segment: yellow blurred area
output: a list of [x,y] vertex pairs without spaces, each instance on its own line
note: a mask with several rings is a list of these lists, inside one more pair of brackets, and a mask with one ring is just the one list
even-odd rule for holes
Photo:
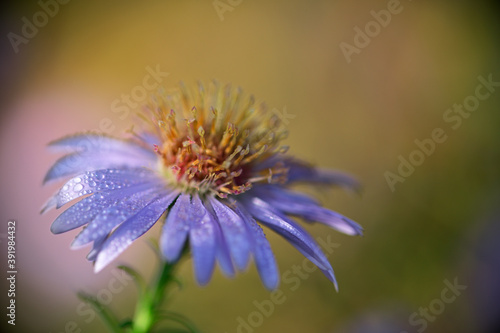
[[[270,107],[288,113],[290,154],[318,165],[350,172],[364,185],[361,195],[325,188],[303,188],[329,207],[359,222],[366,229],[363,237],[347,237],[321,225],[305,225],[314,237],[336,244],[329,257],[341,287],[338,294],[328,280],[285,241],[266,229],[283,278],[278,296],[270,294],[261,284],[254,265],[234,279],[224,278],[218,268],[210,284],[201,288],[194,282],[191,259],[183,262],[178,273],[183,284],[167,306],[193,320],[203,332],[370,332],[416,332],[425,326],[425,332],[493,332],[500,313],[499,265],[498,228],[500,113],[500,86],[483,82],[500,82],[497,8],[494,2],[408,1],[266,1],[262,0],[178,1],[71,1],[61,5],[32,38],[23,37],[22,26],[42,9],[39,3],[11,4],[2,14],[0,149],[1,223],[16,219],[18,264],[16,331],[32,332],[105,332],[105,325],[74,296],[78,290],[111,295],[111,307],[122,317],[131,316],[137,294],[132,283],[117,273],[115,266],[122,262],[150,275],[157,260],[145,242],[159,235],[158,226],[139,240],[104,271],[96,275],[85,258],[88,248],[73,251],[68,248],[77,231],[55,236],[50,233],[50,224],[59,212],[39,215],[39,209],[57,186],[40,186],[45,173],[58,156],[48,153],[46,143],[68,134],[95,128],[119,136],[133,124],[134,116],[116,110],[130,94],[134,104],[144,102],[137,89],[152,72],[167,90],[182,80],[188,84],[211,79],[240,86]],[[447,303],[445,288],[455,280],[468,287]],[[429,143],[436,129],[441,129],[442,142]],[[3,317],[2,329],[15,331]],[[429,318],[419,311],[428,307]],[[423,149],[415,141],[428,143]],[[460,112],[454,107],[465,104]]]

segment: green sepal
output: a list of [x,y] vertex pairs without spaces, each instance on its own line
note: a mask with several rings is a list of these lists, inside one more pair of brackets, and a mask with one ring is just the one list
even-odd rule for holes
[[187,329],[190,333],[201,333],[201,331],[186,317],[180,314],[173,312],[167,311],[169,312],[161,312],[157,314],[156,318],[159,320],[167,320],[175,322],[181,325]]
[[121,265],[117,267],[118,269],[122,270],[132,277],[135,283],[138,290],[139,298],[146,292],[147,286],[147,285],[143,277],[134,269],[128,266],[124,265]]
[[121,329],[119,321],[117,320],[115,316],[109,308],[98,301],[95,297],[84,292],[78,292],[77,295],[79,299],[91,305],[99,315],[108,327],[111,332],[118,333],[123,333],[123,330]]

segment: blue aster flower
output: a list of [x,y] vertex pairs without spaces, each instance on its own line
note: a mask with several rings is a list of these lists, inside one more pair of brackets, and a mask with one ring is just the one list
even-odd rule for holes
[[66,153],[48,171],[43,183],[70,178],[41,210],[60,208],[76,199],[80,199],[56,218],[51,227],[52,233],[57,234],[84,226],[72,243],[72,249],[93,243],[88,259],[93,262],[95,271],[100,271],[157,222],[163,223],[159,249],[167,262],[177,261],[187,243],[191,250],[197,283],[203,285],[209,282],[217,261],[224,275],[231,277],[248,266],[249,260],[253,257],[263,283],[268,289],[275,289],[279,282],[279,273],[271,247],[261,227],[265,226],[283,237],[312,262],[337,286],[332,267],[316,242],[291,216],[299,217],[306,221],[322,223],[348,235],[360,235],[363,229],[355,222],[333,211],[323,207],[313,198],[290,189],[290,185],[300,182],[335,185],[351,188],[356,187],[356,181],[342,173],[317,168],[286,155],[286,149],[280,142],[287,136],[285,127],[278,114],[267,111],[264,104],[257,105],[252,96],[247,97],[238,89],[211,83],[206,86],[200,83],[195,89],[189,89],[182,85],[174,91],[155,94],[145,107],[142,116],[145,126],[130,138],[122,139],[91,133],[72,135],[50,143],[51,148]]

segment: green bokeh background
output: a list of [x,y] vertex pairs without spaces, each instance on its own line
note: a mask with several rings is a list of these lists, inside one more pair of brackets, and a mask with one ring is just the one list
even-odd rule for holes
[[[6,35],[10,32],[20,34],[24,16],[31,18],[40,8],[36,2],[11,4],[2,14],[2,60],[0,148],[1,225],[13,218],[18,221],[18,265],[17,320],[15,329],[1,322],[8,332],[63,332],[69,321],[70,332],[104,332],[104,324],[76,311],[80,303],[74,292],[83,289],[94,294],[107,287],[114,271],[111,266],[96,276],[85,259],[86,250],[70,251],[69,244],[77,232],[55,236],[48,229],[57,212],[40,216],[37,211],[56,186],[40,187],[44,174],[55,158],[45,150],[46,142],[70,133],[97,128],[104,117],[112,121],[114,135],[120,135],[131,125],[132,117],[121,119],[110,108],[112,102],[141,83],[148,66],[170,73],[162,82],[167,89],[182,80],[188,83],[213,78],[238,85],[272,107],[290,113],[288,142],[291,154],[319,165],[351,172],[364,184],[361,196],[333,189],[303,189],[317,196],[325,205],[359,222],[366,229],[363,237],[347,237],[320,225],[306,226],[313,235],[339,244],[329,257],[341,287],[339,294],[318,270],[308,275],[294,291],[291,283],[281,283],[284,299],[252,332],[416,332],[418,327],[407,322],[412,313],[440,298],[445,279],[467,285],[467,289],[427,326],[426,332],[486,332],[483,315],[489,311],[500,313],[498,285],[498,226],[500,139],[500,86],[455,130],[442,119],[446,110],[474,93],[480,76],[500,81],[497,7],[494,2],[400,1],[401,10],[349,63],[339,47],[342,42],[354,44],[355,26],[363,28],[373,19],[371,12],[387,9],[388,1],[283,1],[244,0],[219,16],[212,1],[72,1],[60,6],[59,12],[15,53]],[[181,265],[179,272],[184,288],[175,292],[169,307],[191,318],[204,332],[238,332],[238,317],[246,321],[257,310],[254,301],[270,300],[270,294],[261,284],[254,266],[234,279],[223,278],[218,269],[210,285],[200,288],[194,281],[190,259]],[[442,128],[447,137],[403,183],[398,183],[392,192],[383,174],[397,171],[400,154],[406,159],[417,147],[413,141],[429,138],[435,128]],[[159,233],[157,226],[115,262],[128,264],[150,274],[156,263],[144,240]],[[280,237],[267,231],[282,274],[303,263],[303,257]],[[131,283],[123,291],[113,295],[112,308],[123,317],[132,314],[136,293]]]

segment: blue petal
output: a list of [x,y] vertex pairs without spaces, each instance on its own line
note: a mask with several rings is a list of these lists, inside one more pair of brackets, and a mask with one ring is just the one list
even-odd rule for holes
[[113,204],[112,200],[107,200],[106,195],[102,194],[103,195],[95,195],[85,198],[68,209],[58,216],[52,224],[50,229],[52,233],[57,234],[65,232],[79,227],[88,223],[94,219],[101,210]]
[[78,248],[90,242],[100,238],[105,237],[118,225],[134,215],[150,203],[157,198],[166,194],[165,190],[158,191],[159,187],[153,188],[149,187],[135,188],[134,189],[136,193],[131,193],[130,197],[124,197],[119,201],[114,204],[109,206],[101,211],[96,216],[82,232],[76,237],[71,246],[73,248]]
[[300,182],[308,182],[320,185],[338,185],[353,190],[359,190],[360,186],[357,180],[348,174],[328,169],[318,168],[315,167],[310,164],[295,158],[285,157],[275,154],[260,163],[254,167],[254,171],[261,171],[282,164],[288,169],[287,178],[287,183]]
[[302,204],[302,203],[306,204],[319,205],[319,202],[315,199],[307,195],[301,193],[293,192],[280,185],[268,184],[258,184],[252,189],[261,194],[266,194],[274,198],[279,200],[281,199],[286,201],[292,204]]
[[92,151],[121,152],[127,155],[132,154],[151,158],[155,156],[153,150],[143,146],[133,141],[118,139],[107,135],[94,133],[83,133],[65,137],[49,143],[49,147],[53,150],[58,151]]
[[206,209],[197,195],[194,194],[191,202],[189,195],[181,195],[177,200],[175,204],[170,210],[163,228],[160,243],[163,255],[170,261],[176,261],[179,257],[189,232],[190,244],[192,250],[195,270],[198,283],[202,285],[208,283],[212,275],[215,263],[216,249],[216,236],[215,232],[216,228],[214,220],[212,216]]
[[116,139],[108,136],[95,134],[81,134],[67,137],[48,144],[53,150],[64,151],[68,153],[57,161],[51,168],[46,175],[43,183],[69,176],[74,176],[85,171],[111,168],[126,167],[151,167],[155,162],[157,158],[153,150],[142,146],[135,142]]
[[98,238],[94,241],[93,246],[87,257],[86,257],[88,261],[95,261],[97,256],[99,253],[103,244],[107,237],[106,236]]
[[150,167],[154,166],[156,159],[128,154],[124,152],[116,151],[84,151],[66,155],[57,160],[55,164],[48,171],[44,179],[44,184],[48,182],[66,177],[77,175],[86,171],[91,171],[103,169],[120,168],[128,167],[129,168]]
[[221,269],[224,274],[228,277],[232,277],[236,274],[234,268],[227,242],[223,235],[220,224],[218,222],[212,207],[208,201],[205,201],[203,204],[210,215],[213,221],[213,229],[216,248],[215,251],[216,258]]
[[189,236],[189,240],[191,248],[195,271],[197,281],[200,285],[204,285],[209,282],[214,269],[216,253],[216,225],[213,217],[206,209],[202,203],[198,195],[194,195],[192,199],[191,207],[199,218],[192,221]]
[[143,132],[137,135],[143,142],[152,147],[155,145],[160,145],[161,143],[161,141],[158,136],[150,132]]
[[63,233],[89,223],[104,209],[129,196],[139,189],[137,186],[109,192],[104,192],[87,197],[78,202],[66,210],[58,216],[51,226],[51,231],[55,234]]
[[85,195],[103,191],[109,191],[146,183],[150,182],[153,184],[160,182],[160,181],[153,171],[143,168],[135,169],[109,169],[93,171],[89,171],[71,179],[54,195],[54,199],[50,200],[41,211],[45,211],[53,207],[60,208],[65,204],[77,198]]
[[285,165],[288,169],[288,182],[307,182],[330,185],[336,185],[355,190],[359,189],[360,186],[356,179],[346,173],[320,168],[316,168],[304,162],[294,159],[289,158],[284,161]]
[[281,186],[273,185],[261,185],[254,188],[255,193],[265,201],[282,212],[288,214],[296,215],[311,221],[320,222],[348,235],[362,235],[363,229],[359,224],[340,214],[320,206],[317,202],[308,196],[287,190]]
[[257,269],[262,280],[266,288],[270,290],[275,290],[278,286],[280,281],[279,277],[279,273],[275,258],[268,241],[262,229],[243,207],[238,205],[235,210],[237,213],[243,220],[247,226],[250,235],[252,240],[252,248]]
[[229,207],[217,199],[210,197],[207,201],[211,204],[223,233],[224,239],[226,240],[231,256],[233,259],[236,266],[239,270],[243,270],[247,267],[250,256],[250,243],[249,238],[245,224],[241,218]]
[[178,195],[177,191],[158,199],[151,203],[136,214],[121,224],[106,240],[102,246],[101,250],[97,256],[94,269],[96,273],[101,270],[110,262],[114,259],[122,252],[136,239],[142,235],[154,225]]
[[191,221],[198,218],[195,214],[195,212],[191,210],[190,199],[190,195],[186,194],[181,194],[169,212],[163,227],[160,239],[160,248],[167,261],[174,262],[178,260],[187,237]]
[[271,206],[262,200],[256,197],[244,199],[243,203],[248,212],[254,216],[258,220],[285,238],[297,249],[312,262],[319,267],[322,271],[334,284],[337,290],[337,283],[334,276],[332,268],[326,257],[312,237],[302,228],[294,222],[282,215]]
[[[220,267],[223,273],[228,277],[234,277],[235,273],[234,267],[232,262],[230,253],[227,242],[224,237],[220,226],[218,223],[214,223],[215,229],[216,257]],[[215,216],[214,219],[215,221]]]
[[301,209],[297,208],[295,211],[289,210],[288,213],[297,215],[302,217],[310,221],[315,221],[330,226],[338,231],[351,236],[356,235],[363,235],[363,228],[358,224],[352,220],[336,212],[323,207],[317,206],[312,206],[304,205]]

